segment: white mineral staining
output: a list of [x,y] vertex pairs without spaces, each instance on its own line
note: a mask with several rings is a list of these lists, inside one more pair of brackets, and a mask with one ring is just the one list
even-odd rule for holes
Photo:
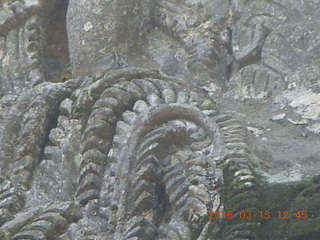
[[261,174],[265,176],[266,178],[268,183],[277,183],[294,182],[301,181],[303,175],[300,171],[301,167],[297,164],[289,169],[282,171],[276,174],[271,174],[264,172]]
[[319,119],[320,113],[320,94],[312,93],[307,93],[293,100],[290,104],[291,107],[297,108],[297,113],[301,115],[302,115],[303,118],[316,120],[314,119]]
[[259,136],[264,134],[264,132],[257,128],[251,127],[247,127],[248,130],[256,137],[261,137]]
[[214,198],[212,209],[212,211],[217,211],[219,209],[220,205],[220,198],[218,194],[216,194]]
[[206,91],[211,96],[213,96],[216,91],[220,91],[221,89],[217,84],[211,83],[210,82],[209,86],[203,86],[202,89]]
[[309,123],[309,120],[305,119],[298,120],[294,120],[290,118],[288,118],[288,121],[296,125],[304,125]]
[[[284,92],[276,98],[274,103],[279,104],[279,108],[282,109],[289,106],[292,110],[295,116],[290,118],[286,118],[289,122],[295,125],[305,125],[307,130],[314,133],[319,134],[320,132],[320,122],[319,124],[320,116],[320,93],[315,93],[310,90],[303,88],[293,90]],[[281,118],[284,113],[275,116],[270,120],[275,121],[281,120]]]
[[316,123],[314,124],[309,127],[307,127],[308,130],[317,134],[320,134],[320,123]]
[[25,6],[26,8],[38,6],[39,5],[39,1],[37,0],[25,0]]
[[4,66],[8,66],[10,61],[10,56],[8,55],[6,55],[2,62]]
[[283,113],[279,114],[271,118],[272,121],[278,121],[284,119],[286,115],[286,113]]
[[94,28],[93,27],[93,26],[91,22],[89,20],[88,22],[84,24],[84,29],[86,32]]
[[295,89],[297,85],[296,82],[292,82],[294,83],[291,83],[288,85],[288,89]]

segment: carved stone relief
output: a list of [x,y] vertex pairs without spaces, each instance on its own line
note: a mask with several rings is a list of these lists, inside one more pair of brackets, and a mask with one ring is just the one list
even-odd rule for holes
[[[121,0],[96,1],[74,0],[26,0],[22,1],[1,1],[0,21],[0,223],[3,239],[110,239],[117,240],[152,239],[156,240],[271,239],[318,239],[320,218],[318,159],[319,94],[317,43],[317,1],[256,1],[234,0],[228,1],[186,0],[135,1]],[[296,217],[286,224],[276,211],[308,212],[308,218]],[[211,211],[225,213],[225,217],[210,219]],[[261,211],[273,212],[271,219],[263,218]]]

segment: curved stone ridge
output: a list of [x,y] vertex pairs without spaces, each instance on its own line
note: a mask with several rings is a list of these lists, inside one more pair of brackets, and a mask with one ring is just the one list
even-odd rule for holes
[[[85,215],[79,221],[71,224],[56,213],[36,214],[32,221],[18,229],[6,227],[14,239],[33,238],[43,239],[53,237],[49,234],[72,234],[89,238],[101,236],[116,239],[144,239],[153,238],[166,239],[173,235],[177,239],[190,239],[195,232],[203,238],[209,234],[211,228],[205,227],[209,210],[223,210],[224,206],[221,192],[224,184],[222,162],[227,165],[231,162],[240,169],[233,177],[240,187],[249,185],[254,178],[247,161],[251,152],[245,142],[245,133],[243,128],[229,116],[219,114],[214,104],[194,88],[186,87],[180,80],[163,75],[158,72],[132,68],[111,71],[97,79],[90,78],[70,96],[69,85],[73,88],[78,85],[69,81],[64,84],[39,84],[39,89],[48,88],[45,94],[41,94],[29,103],[25,103],[26,111],[21,118],[21,130],[16,130],[17,151],[12,157],[17,162],[9,168],[13,170],[12,180],[14,185],[24,189],[30,189],[38,198],[39,204],[47,204],[50,195],[56,201],[72,200],[72,195],[81,205]],[[45,165],[53,163],[70,168],[76,167],[79,176],[72,182],[67,181],[65,175],[68,171],[57,168],[53,174],[49,173]],[[34,212],[27,207],[35,199],[26,199],[15,193],[21,202],[12,203],[16,207],[6,221],[11,220],[4,226],[10,226],[14,213],[23,209]],[[73,152],[73,163],[65,155],[71,154],[62,143],[73,148],[72,138],[61,139],[62,135],[73,133],[78,136],[78,156]],[[60,191],[65,187],[59,183],[59,179],[69,186],[69,197],[61,195]],[[56,121],[51,118],[59,107],[52,102],[60,104],[61,116]],[[230,228],[228,236],[233,236],[234,229]],[[47,182],[48,186],[42,185],[40,178]],[[245,232],[251,230],[249,226],[241,229]],[[252,201],[248,207],[255,207],[256,202]],[[39,150],[27,149],[27,144]],[[233,191],[236,197],[242,189]],[[75,130],[71,130],[71,123],[76,124]],[[42,194],[37,193],[37,189],[42,189]],[[39,180],[31,178],[34,174]],[[79,232],[81,228],[87,229]],[[55,232],[56,227],[60,232]]]
[[2,93],[13,93],[20,92],[25,88],[31,87],[32,85],[41,81],[41,57],[39,53],[41,52],[40,24],[36,15],[39,8],[39,1],[13,1],[9,3],[5,3],[0,11],[1,16],[0,29],[1,35],[0,40],[1,58],[0,56],[1,68],[1,79],[2,77],[0,92]]
[[[94,84],[94,90],[88,86],[91,97],[98,88],[101,93],[95,102],[87,105],[92,105],[92,112],[88,118],[82,138],[81,150],[83,155],[76,194],[79,201],[85,205],[100,198],[101,185],[106,184],[106,186],[102,186],[102,209],[111,213],[107,217],[108,227],[116,239],[124,233],[127,238],[135,236],[130,226],[116,224],[123,221],[136,222],[129,219],[123,219],[125,215],[124,211],[132,212],[134,219],[138,213],[142,215],[150,210],[154,215],[144,219],[144,224],[153,228],[154,232],[150,236],[156,233],[156,225],[160,225],[154,221],[160,213],[156,203],[160,195],[167,196],[169,203],[158,203],[164,208],[171,208],[186,221],[197,221],[205,216],[213,194],[213,183],[207,180],[203,175],[211,178],[209,172],[213,173],[215,168],[209,169],[209,154],[218,154],[218,149],[214,149],[213,140],[215,125],[198,107],[203,108],[203,103],[195,101],[195,97],[183,91],[183,87],[170,82],[148,77],[154,77],[155,73],[144,74],[146,79],[135,78],[141,70],[126,70],[131,72],[132,80],[121,81],[103,91],[103,84],[107,83],[103,78]],[[186,144],[190,146],[190,150],[201,156],[205,151],[207,160],[191,155],[185,160],[178,164],[180,171],[175,168],[177,162],[170,163],[169,159],[165,160],[167,154],[171,155]],[[127,179],[131,174],[133,182],[130,186],[120,180],[125,175]],[[215,110],[204,107],[205,114],[216,114]],[[126,202],[133,201],[133,209],[127,209]],[[127,192],[132,187],[139,189],[128,196]],[[101,184],[101,176],[104,172],[104,180]],[[191,162],[199,165],[197,169]],[[137,236],[144,237],[141,232]],[[189,163],[184,162],[190,157]],[[160,163],[164,160],[168,163]],[[134,223],[135,229],[138,223]],[[123,72],[119,75],[123,77]],[[173,139],[167,143],[168,139]]]
[[[131,1],[127,0],[92,1],[78,0],[3,0],[0,4],[0,239],[28,239],[179,240],[284,239],[319,239],[319,176],[302,182],[271,185],[267,182],[278,182],[294,172],[296,179],[317,172],[319,119],[317,108],[319,85],[317,81],[318,65],[319,0],[296,1],[188,0]],[[209,219],[212,212],[233,212],[233,218]],[[287,211],[297,214],[286,222],[280,213]],[[271,219],[260,216],[268,211]]]

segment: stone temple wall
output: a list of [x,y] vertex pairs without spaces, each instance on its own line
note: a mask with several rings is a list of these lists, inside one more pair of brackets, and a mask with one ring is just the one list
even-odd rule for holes
[[319,33],[320,0],[253,0],[138,0],[77,0],[0,0],[0,239],[34,239],[71,240],[80,239],[123,240],[199,240],[267,239],[314,240],[320,237],[320,167],[319,136],[320,130]]

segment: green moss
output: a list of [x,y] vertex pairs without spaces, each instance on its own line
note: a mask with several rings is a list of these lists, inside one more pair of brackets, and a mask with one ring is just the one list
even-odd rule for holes
[[320,189],[319,176],[316,176],[308,182],[304,183],[306,186],[293,201],[292,212],[304,211],[305,213],[304,218],[298,218],[297,221],[290,225],[290,229],[291,237],[290,239],[294,240],[303,239],[308,239],[312,240],[315,239],[319,239],[320,231]]
[[[254,224],[246,226],[243,231],[248,231],[248,234],[254,239],[279,239],[298,240],[305,239],[312,240],[319,239],[320,231],[320,175],[314,177],[310,180],[304,180],[300,182],[279,184],[269,184],[261,185],[260,179],[257,176],[253,187],[239,191],[237,189],[234,174],[239,168],[236,163],[230,162],[224,165],[224,186],[222,196],[226,211],[232,211],[236,212],[243,211],[251,211],[256,219],[241,219],[236,218],[231,223],[229,219],[224,220],[221,236],[222,235],[236,225],[241,226],[245,220],[247,224]],[[265,218],[265,213],[261,219],[259,211],[270,213],[270,217]],[[286,212],[288,212],[288,218],[285,218]],[[279,217],[279,210],[281,214]]]
[[244,191],[246,192],[242,192],[233,196],[232,197],[232,198],[228,200],[230,205],[234,205],[235,204],[240,203],[246,199],[255,199],[259,198],[259,193],[255,191]]
[[77,98],[75,94],[73,94],[70,96],[70,100],[73,102],[75,102]]
[[[310,240],[319,239],[320,229],[320,190],[319,175],[309,180],[304,180],[298,183],[277,184],[266,186],[263,190],[263,211],[270,211],[272,214],[270,218],[262,221],[262,231],[265,239],[286,239],[295,240],[306,239]],[[288,219],[279,218],[277,212],[289,211]],[[306,215],[301,215],[303,210]],[[300,217],[296,213],[300,212]]]
[[[224,205],[225,211],[233,211],[234,218],[232,221],[229,219],[223,219],[224,224],[221,233],[223,236],[225,232],[231,231],[230,230],[235,227],[237,228],[240,227],[242,234],[250,236],[250,239],[259,239],[260,223],[255,217],[258,213],[259,205],[260,194],[259,189],[260,181],[258,177],[249,181],[253,183],[252,187],[235,181],[234,175],[240,168],[236,162],[230,162],[224,166],[224,183],[225,183],[222,194]],[[248,219],[241,219],[239,215],[240,211],[250,211],[252,217]]]
[[202,232],[204,228],[206,223],[207,223],[207,219],[203,220],[205,221],[201,220],[197,225],[190,225],[191,233],[191,240],[197,240]]
[[316,176],[314,176],[311,180],[311,182],[315,184],[320,184],[320,174]]
[[88,116],[90,114],[91,110],[91,108],[86,106],[77,106],[72,109],[73,115],[78,116]]
[[77,118],[88,117],[92,110],[91,107],[91,105],[99,99],[102,93],[105,89],[106,88],[102,87],[100,88],[94,89],[94,90],[89,92],[87,89],[84,89],[81,93],[82,98],[85,98],[82,96],[87,96],[85,97],[91,100],[86,103],[87,104],[79,104],[77,101],[77,97],[74,95],[76,94],[72,94],[70,98],[74,103],[72,110],[72,115]]
[[94,102],[98,100],[105,89],[106,88],[103,87],[95,89],[92,93],[91,91],[91,96]]
[[191,240],[197,240],[201,233],[202,232],[197,231],[193,229],[191,229]]
[[254,166],[255,167],[259,169],[261,169],[261,165],[260,162],[261,160],[254,154],[250,154],[248,157],[249,160]]
[[275,184],[265,187],[262,191],[262,197],[264,200],[264,207],[263,205],[264,210],[273,211],[283,211],[288,210],[288,205],[289,207],[292,203],[293,199],[305,188],[304,184],[288,183],[290,184]]
[[320,217],[312,219],[301,219],[295,223],[291,225],[290,230],[290,240],[300,240],[302,239],[315,240],[319,239],[320,233]]
[[7,240],[8,239],[7,235],[3,232],[0,231],[0,240]]
[[309,218],[314,218],[318,216],[320,216],[320,183],[316,180],[316,181],[314,180],[318,177],[314,177],[316,178],[311,179],[308,186],[302,190],[300,194],[294,199],[294,203],[293,210],[296,211],[306,211],[308,215]]
[[234,174],[238,169],[239,171],[239,167],[235,164],[231,162],[229,162],[224,168],[224,175],[223,173],[224,181],[225,185],[223,189],[223,197],[225,200],[230,199],[232,198],[233,194],[232,195],[233,189]]

